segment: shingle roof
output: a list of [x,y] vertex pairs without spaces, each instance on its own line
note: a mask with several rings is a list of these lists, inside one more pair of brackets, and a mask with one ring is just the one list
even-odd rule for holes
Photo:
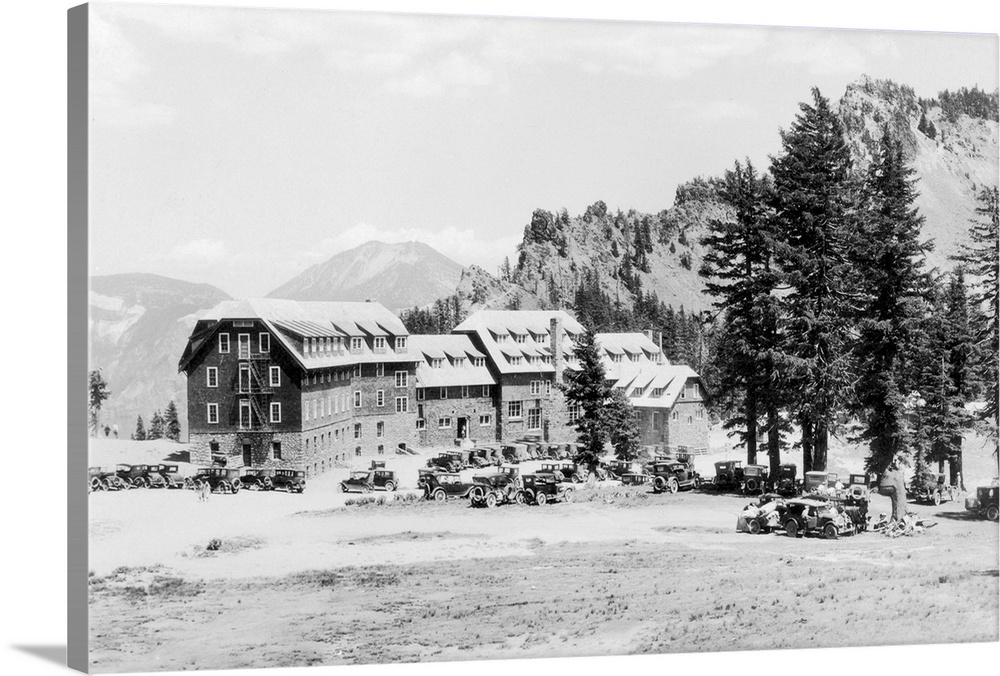
[[[624,388],[633,406],[641,408],[672,408],[688,380],[693,378],[701,381],[700,376],[688,366],[649,363],[627,371],[615,382],[614,386]],[[637,387],[645,387],[641,396],[632,396],[632,390]],[[653,390],[657,388],[664,388],[663,394],[654,397]]]
[[[410,351],[429,356],[417,364],[416,378],[418,387],[431,387],[492,385],[496,383],[487,366],[474,366],[471,358],[484,356],[475,349],[469,336],[464,334],[451,334],[449,335],[415,335],[410,337]],[[443,359],[440,368],[433,368],[429,362],[430,357],[438,355]],[[453,361],[443,358],[447,355],[463,358],[460,366]]]
[[[550,322],[554,317],[561,320],[564,334],[562,349],[564,356],[572,353],[572,347],[568,336],[583,333],[583,327],[570,314],[560,310],[511,311],[493,310],[482,310],[471,315],[454,329],[454,333],[476,333],[484,345],[487,355],[501,373],[533,373],[554,372],[555,368],[552,363],[541,363],[537,360],[532,362],[523,357],[520,364],[511,364],[505,356],[540,356],[548,354]],[[503,343],[498,343],[493,335],[512,334],[528,335],[527,341],[521,344],[510,339]],[[542,342],[534,341],[535,336],[542,337]],[[565,367],[572,368],[568,361]]]

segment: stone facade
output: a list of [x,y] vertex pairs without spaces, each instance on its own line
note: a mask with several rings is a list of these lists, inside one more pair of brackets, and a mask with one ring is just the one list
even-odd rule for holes
[[[475,443],[489,443],[497,441],[497,409],[492,393],[495,388],[491,386],[462,386],[423,388],[418,403],[418,419],[423,420],[423,428],[419,433],[419,443],[423,446],[452,446],[463,438]],[[483,396],[484,390],[489,396]],[[448,396],[443,396],[445,389]]]
[[499,406],[499,433],[502,440],[509,441],[529,435],[539,435],[545,442],[564,443],[575,441],[575,433],[568,426],[568,413],[564,394],[555,386],[553,373],[528,374],[524,373],[501,375]]
[[216,434],[193,433],[189,436],[191,464],[206,466],[223,463],[228,467],[300,468],[305,466],[307,459],[304,454],[301,435],[297,433],[234,432],[214,433]]

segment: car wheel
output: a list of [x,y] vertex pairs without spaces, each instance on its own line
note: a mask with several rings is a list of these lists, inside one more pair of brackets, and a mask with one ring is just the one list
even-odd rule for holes
[[262,486],[263,490],[273,490],[274,486],[272,481],[270,478],[266,478],[263,480],[263,484]]
[[484,494],[483,489],[477,486],[470,490],[469,497],[472,503],[477,504],[483,500]]
[[370,493],[371,491],[371,487],[367,485],[363,485],[360,491],[364,494]]
[[798,523],[793,519],[791,519],[786,522],[784,527],[786,534],[790,537],[795,538],[799,536],[799,530]]
[[390,481],[387,481],[384,487],[385,491],[390,492],[394,491],[396,490],[396,486],[394,482]]
[[492,493],[486,495],[485,500],[485,504],[487,508],[492,508],[496,506],[497,502],[496,496]]
[[535,503],[540,506],[545,505],[547,501],[547,496],[543,493],[538,493],[535,497]]
[[444,490],[438,488],[433,494],[433,499],[438,502],[442,502],[446,500],[447,496]]
[[241,489],[242,487],[242,483],[237,480],[232,484],[231,488],[231,492],[234,494],[238,493]]
[[985,512],[986,518],[990,520],[997,521],[1000,514],[1000,510],[997,505],[991,505],[986,508]]
[[940,505],[942,499],[941,492],[939,491],[935,491],[933,495],[933,502],[936,506]]
[[568,489],[563,493],[562,498],[563,502],[569,503],[573,502],[574,498],[573,493],[573,489]]
[[94,491],[102,490],[103,486],[99,478],[93,478],[90,483],[91,489]]
[[665,488],[665,483],[662,477],[659,476],[654,479],[653,484],[653,490],[656,494],[662,492]]
[[827,523],[824,528],[824,538],[832,540],[838,538],[839,532],[837,526],[833,523]]
[[751,534],[755,535],[761,533],[761,526],[758,520],[752,518],[748,525],[748,529]]
[[254,483],[249,484],[246,486],[247,490],[255,492],[260,491],[262,487],[261,487],[260,483],[256,482],[252,482]]
[[105,478],[102,483],[103,490],[108,491],[112,490],[117,486],[114,486],[109,478]]
[[745,493],[756,493],[758,488],[757,481],[751,479],[746,482],[744,489]]
[[670,493],[674,494],[678,492],[679,488],[679,484],[676,478],[671,478],[668,483],[668,488]]
[[516,491],[513,497],[513,501],[515,504],[524,505],[527,501],[525,495],[523,491]]
[[285,484],[285,489],[288,494],[290,494],[294,492],[294,487],[291,481],[289,481],[289,482]]

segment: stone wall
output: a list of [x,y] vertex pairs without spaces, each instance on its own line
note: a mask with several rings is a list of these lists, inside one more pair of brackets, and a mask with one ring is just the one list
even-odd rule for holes
[[[472,396],[462,397],[462,387],[448,388],[448,398],[444,399],[440,397],[439,388],[426,388],[425,399],[418,402],[418,416],[421,409],[426,428],[419,433],[419,443],[423,446],[453,446],[459,434],[459,418],[467,418],[466,438],[477,444],[497,442],[497,415],[496,406],[492,397]],[[440,428],[439,421],[443,418],[450,418],[450,427]],[[482,392],[482,386],[469,386],[469,394]],[[480,416],[490,415],[489,425],[480,425]]]

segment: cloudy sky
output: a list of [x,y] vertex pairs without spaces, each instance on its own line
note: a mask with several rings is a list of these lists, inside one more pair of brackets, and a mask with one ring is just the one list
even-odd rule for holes
[[492,271],[514,248],[535,207],[579,213],[599,198],[613,208],[657,211],[670,206],[676,185],[695,176],[717,175],[745,156],[761,166],[779,149],[778,128],[788,125],[814,85],[833,100],[863,74],[910,84],[921,97],[973,84],[992,91],[997,85],[997,36],[594,21],[404,15],[96,3],[91,5],[91,271],[96,274],[142,271],[216,285],[236,297],[263,295],[310,265],[371,239],[424,241],[463,264],[477,263]]

